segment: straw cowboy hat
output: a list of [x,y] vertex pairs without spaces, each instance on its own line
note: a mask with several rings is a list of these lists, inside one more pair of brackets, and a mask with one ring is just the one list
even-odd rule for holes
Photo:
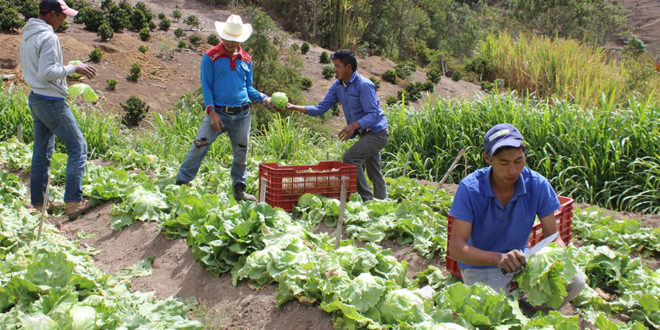
[[241,17],[238,15],[233,14],[228,17],[227,22],[220,22],[216,21],[215,25],[217,32],[222,39],[230,41],[243,42],[247,40],[251,35],[253,30],[251,24],[243,24]]

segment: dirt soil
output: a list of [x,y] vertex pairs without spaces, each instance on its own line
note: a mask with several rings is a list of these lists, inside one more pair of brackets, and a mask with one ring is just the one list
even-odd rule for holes
[[652,53],[657,63],[660,63],[660,1],[656,0],[621,0],[622,5],[630,11],[627,14],[628,23],[633,29],[633,34],[642,40],[647,46],[647,50]]

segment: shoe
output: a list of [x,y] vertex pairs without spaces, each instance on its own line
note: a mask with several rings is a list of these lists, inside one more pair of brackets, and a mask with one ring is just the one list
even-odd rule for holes
[[91,203],[86,200],[82,200],[75,202],[70,202],[66,203],[65,209],[65,213],[69,219],[69,220],[73,220],[79,216],[84,214],[92,208]]
[[180,181],[181,180],[176,180],[175,184],[178,185],[188,185],[188,182]]
[[[52,213],[59,209],[63,208],[64,204],[60,202],[49,202],[47,208],[47,212]],[[42,210],[43,204],[40,204],[36,205],[32,205],[33,208],[41,212]]]
[[237,202],[244,200],[247,201],[257,201],[256,197],[245,192],[245,184],[242,183],[238,183],[233,186],[234,192],[234,197]]

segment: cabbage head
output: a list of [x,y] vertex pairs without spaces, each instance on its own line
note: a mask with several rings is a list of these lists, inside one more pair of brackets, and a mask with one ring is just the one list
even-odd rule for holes
[[[77,79],[83,76],[81,75],[83,74],[75,73],[75,72],[71,74],[70,73],[69,77]],[[79,60],[73,60],[68,63],[70,65],[84,64],[83,63],[83,62]]]
[[276,92],[272,94],[271,99],[271,103],[277,107],[283,110],[286,108],[286,104],[288,103],[288,98],[286,94],[282,92]]

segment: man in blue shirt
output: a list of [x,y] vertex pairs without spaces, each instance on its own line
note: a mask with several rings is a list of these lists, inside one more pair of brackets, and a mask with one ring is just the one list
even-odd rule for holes
[[[527,264],[523,253],[536,217],[540,218],[544,236],[549,236],[558,231],[554,212],[561,207],[556,195],[546,178],[525,166],[526,157],[523,138],[518,129],[510,124],[499,124],[494,126],[484,136],[484,158],[490,166],[473,172],[460,182],[449,214],[455,218],[448,247],[449,254],[458,262],[464,282],[469,285],[479,282],[485,283],[497,291],[504,290],[508,295],[511,279]],[[567,288],[568,293],[565,303],[576,297],[585,285],[584,274],[578,274]],[[561,246],[566,246],[559,234],[554,242]]]
[[216,22],[215,27],[222,40],[220,44],[212,48],[203,55],[201,66],[201,81],[203,96],[207,113],[197,133],[196,138],[188,152],[180,168],[176,180],[176,184],[185,184],[194,179],[204,158],[208,151],[210,146],[221,133],[227,132],[232,145],[233,155],[233,160],[231,169],[234,197],[236,201],[247,200],[256,201],[255,197],[245,192],[246,186],[247,149],[251,124],[251,101],[262,102],[270,106],[270,97],[257,91],[252,85],[253,74],[251,57],[241,48],[240,43],[246,41],[252,33],[252,27],[249,23],[244,25],[239,15],[230,15],[226,22]]
[[[343,162],[356,165],[357,169],[358,192],[364,201],[370,200],[374,198],[387,199],[387,190],[381,170],[381,151],[389,140],[388,124],[385,116],[380,107],[380,103],[376,93],[376,88],[372,81],[357,73],[357,60],[351,50],[341,50],[336,52],[331,56],[334,66],[334,71],[337,79],[331,86],[325,97],[318,105],[310,106],[303,106],[287,104],[287,109],[304,113],[314,116],[322,115],[337,103],[341,103],[347,125],[340,131],[338,136],[342,140],[347,140],[359,135],[359,140],[343,154]],[[373,194],[366,180],[362,166],[363,161],[366,167],[366,171],[374,187]]]

